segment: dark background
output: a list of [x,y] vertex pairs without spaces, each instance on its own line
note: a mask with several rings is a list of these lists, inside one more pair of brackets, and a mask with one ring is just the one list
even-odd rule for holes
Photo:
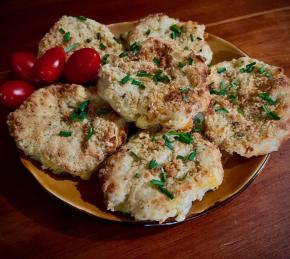
[[[9,138],[5,122],[8,111],[0,107],[0,159],[2,176],[0,182],[0,258],[153,258],[290,258],[290,179],[289,168],[290,142],[285,143],[278,152],[274,153],[265,169],[255,182],[237,198],[225,206],[202,218],[172,227],[150,228],[138,227],[102,222],[76,211],[52,197],[44,191],[21,165],[13,141]],[[182,19],[192,19],[208,25],[207,30],[233,43],[250,55],[269,63],[285,67],[286,74],[290,75],[290,0],[241,1],[226,0],[166,1],[160,0],[150,1],[108,1],[69,1],[65,0],[23,1],[18,0],[6,1],[1,0],[0,5],[0,72],[9,69],[9,59],[12,52],[18,50],[25,50],[36,52],[39,39],[44,35],[52,24],[63,14],[87,16],[106,24],[137,19],[154,12],[164,12],[168,15]]]

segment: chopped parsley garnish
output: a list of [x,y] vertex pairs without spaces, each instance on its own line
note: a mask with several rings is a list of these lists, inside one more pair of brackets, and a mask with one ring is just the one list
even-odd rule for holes
[[147,36],[151,33],[151,30],[149,29],[143,34]]
[[162,182],[165,183],[168,177],[167,173],[165,172],[161,172],[159,176]]
[[202,38],[198,37],[197,36],[197,40],[202,40]]
[[131,150],[129,154],[133,157],[134,161],[140,161],[143,159],[134,152],[132,151]]
[[86,21],[88,19],[86,17],[82,16],[77,16],[76,18],[81,21]]
[[68,53],[72,51],[76,48],[78,44],[77,43],[73,43],[73,44],[66,48],[65,47],[65,52]]
[[263,100],[268,101],[266,102],[270,105],[274,105],[278,102],[276,100],[272,99],[270,95],[269,94],[264,92],[264,93],[259,94],[259,98]]
[[204,119],[202,113],[197,113],[193,119],[194,125],[193,129],[192,127],[192,132],[202,132],[203,130],[203,123]]
[[220,67],[218,68],[217,69],[217,73],[220,73],[218,74],[222,73],[226,71],[226,68],[224,67]]
[[189,96],[186,95],[182,97],[183,101],[188,103],[190,100],[189,101]]
[[126,57],[128,56],[128,52],[126,51],[125,51],[119,54],[120,59],[121,58]]
[[245,115],[244,111],[242,107],[238,107],[237,110],[242,116],[246,116]]
[[137,76],[140,77],[149,77],[149,79],[152,75],[149,73],[143,70],[141,70],[137,72]]
[[254,70],[256,63],[257,62],[253,62],[247,65],[246,66],[245,68],[241,68],[240,71],[242,73],[250,73]]
[[59,32],[63,34],[65,34],[65,30],[63,28],[59,28]]
[[179,141],[183,143],[190,144],[193,142],[193,138],[191,133],[185,132],[183,132],[171,131],[166,134],[169,135],[173,136]]
[[164,184],[164,182],[160,180],[154,179],[153,179],[150,181],[153,185],[158,186],[163,186]]
[[87,111],[86,111],[90,102],[90,100],[85,100],[87,101],[82,102],[77,109],[75,109],[71,115],[70,114],[69,119],[73,121],[80,120],[81,120],[81,121],[87,117]]
[[126,76],[122,78],[120,82],[121,84],[125,84],[131,80],[130,74],[127,74]]
[[60,131],[59,134],[59,136],[68,137],[72,136],[72,131]]
[[70,32],[66,32],[63,37],[64,42],[69,42],[71,38],[71,36]]
[[160,64],[160,58],[159,60],[156,56],[155,58],[154,56],[153,61],[158,67]]
[[233,94],[229,94],[228,97],[229,95],[230,101],[234,104],[236,104],[238,100],[238,99],[237,95]]
[[128,51],[135,53],[139,52],[141,48],[140,43],[136,42],[135,42],[131,45],[130,46]]
[[258,71],[260,74],[264,74],[265,72],[265,68],[264,67],[260,67],[258,70]]
[[193,60],[190,56],[188,59],[188,64],[191,65],[193,64]]
[[135,173],[134,176],[134,178],[140,178],[140,173]]
[[175,158],[182,160],[186,159],[185,158],[185,157],[181,155],[177,155],[177,157]]
[[106,54],[102,57],[101,61],[102,65],[104,65],[108,63],[108,59],[110,55],[109,54]]
[[96,33],[96,37],[99,41],[101,37],[101,36],[100,32],[98,32]]
[[99,45],[99,47],[101,50],[105,50],[106,48],[106,46],[101,42]]
[[149,163],[149,167],[150,171],[152,169],[160,168],[161,166],[156,160],[152,159],[152,161],[151,159]]
[[143,89],[145,89],[145,86],[142,84],[143,83],[135,79],[132,79],[131,83],[136,86],[138,86],[138,88]]
[[263,104],[262,107],[266,113],[268,117],[272,120],[280,120],[280,117],[275,113],[271,111],[270,111],[269,107],[265,104]]
[[165,142],[165,144],[164,142],[165,146],[171,150],[174,150],[174,141],[170,139],[167,135],[163,135],[163,138]]
[[180,62],[179,61],[178,66],[180,68],[182,68],[186,65],[184,63]]
[[210,90],[210,94],[217,94],[215,95],[225,96],[227,94],[227,90],[223,81],[221,81],[220,84],[220,88],[218,89],[214,89]]
[[88,140],[93,136],[95,132],[93,127],[90,127],[87,132],[86,139]]
[[153,178],[150,182],[152,185],[157,187],[160,192],[164,194],[170,199],[174,199],[174,194],[171,192],[165,187],[164,186],[164,182],[160,180],[154,179]]
[[182,88],[179,89],[181,93],[187,94],[189,92],[190,88],[186,87]]
[[162,73],[162,70],[157,70],[154,75],[152,79],[153,79],[153,81],[157,83],[160,82],[164,83],[166,84],[170,82],[170,80],[168,76],[166,75],[162,75],[163,71]]
[[190,37],[191,41],[193,42],[194,41],[194,37],[192,33],[191,32]]
[[106,115],[110,113],[111,111],[111,109],[107,108],[101,108],[97,110],[96,114],[99,115]]
[[272,74],[272,72],[270,71],[267,72],[264,67],[260,67],[258,70],[259,73],[267,77],[268,79]]
[[237,87],[238,85],[237,81],[232,81],[229,86],[230,89],[233,88]]
[[179,38],[182,32],[182,27],[180,27],[176,24],[174,24],[169,27],[169,28],[172,32],[170,35],[170,36],[172,39],[176,39],[178,36]]
[[86,43],[90,43],[92,40],[93,39],[90,38],[86,39]]
[[119,44],[121,44],[121,39],[116,37],[113,37],[114,40]]
[[196,151],[192,151],[188,156],[187,159],[190,161],[194,161],[196,157]]

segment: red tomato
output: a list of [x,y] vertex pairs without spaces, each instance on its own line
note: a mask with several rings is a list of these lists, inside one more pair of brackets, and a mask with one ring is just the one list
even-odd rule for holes
[[95,79],[100,68],[100,56],[97,51],[91,48],[83,48],[81,49],[76,51],[71,55],[66,64],[64,72],[64,75],[66,79],[69,83],[74,83],[83,84],[94,80]]
[[43,54],[39,59],[36,64],[36,76],[44,82],[49,83],[55,82],[57,80],[61,77],[64,67],[66,59],[66,54],[63,48],[61,47],[57,47],[50,49]]
[[31,85],[23,81],[18,80],[14,80],[12,81],[8,81],[4,83],[4,84],[0,86],[0,102],[5,106],[11,108],[17,108],[33,93],[34,89]]
[[27,52],[15,52],[12,56],[11,62],[13,71],[16,77],[23,80],[31,82],[33,80],[34,74],[34,68],[36,61],[36,57],[31,54]]

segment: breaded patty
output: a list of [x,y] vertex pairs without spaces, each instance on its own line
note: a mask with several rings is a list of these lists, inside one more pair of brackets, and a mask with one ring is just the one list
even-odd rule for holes
[[205,26],[192,21],[182,22],[180,20],[171,18],[166,15],[161,13],[150,15],[140,20],[137,24],[134,30],[129,34],[128,41],[131,44],[135,42],[141,42],[145,40],[149,37],[166,40],[171,42],[182,48],[185,51],[193,51],[197,55],[202,56],[207,64],[210,64],[212,57],[212,52],[209,46],[205,40],[207,36],[205,32]]
[[134,136],[116,153],[107,159],[104,166],[100,171],[100,175],[103,185],[104,199],[108,210],[128,213],[137,220],[144,221],[146,220],[163,222],[169,218],[175,218],[176,221],[183,221],[190,209],[194,200],[201,200],[206,192],[217,188],[222,183],[223,175],[223,170],[221,162],[221,154],[218,148],[211,143],[205,140],[197,133],[193,134],[189,133],[179,133],[175,131],[162,134],[151,135],[145,132],[142,132]]
[[79,85],[59,84],[37,90],[15,111],[9,114],[7,123],[9,127],[10,133],[14,138],[18,148],[27,155],[42,163],[43,167],[51,169],[56,174],[65,172],[83,179],[87,179],[96,171],[99,164],[110,154],[126,141],[126,122],[111,110],[109,106],[102,101],[97,94],[95,88],[85,88]]
[[249,157],[261,155],[269,153],[278,149],[281,143],[289,137],[290,129],[290,81],[283,73],[282,69],[277,67],[268,65],[255,59],[245,57],[235,60],[222,62],[212,67],[208,82],[212,99],[209,109],[205,117],[205,132],[209,139],[211,140],[222,149],[230,153],[237,153],[242,156]]
[[[116,38],[114,40],[114,36],[106,25],[101,24],[91,19],[80,16],[76,17],[70,16],[62,16],[53,26],[50,30],[41,40],[39,44],[39,48],[38,52],[40,56],[45,53],[49,49],[58,46],[64,47],[69,55],[75,50],[87,47],[92,48],[99,52],[101,57],[107,56],[113,53],[117,53],[121,52],[123,47]],[[105,59],[109,62],[109,57]]]
[[98,88],[99,95],[111,105],[113,109],[128,121],[136,123],[137,127],[145,129],[159,125],[166,129],[181,129],[191,126],[191,117],[197,113],[206,109],[209,103],[209,95],[206,86],[206,78],[208,71],[207,66],[197,57],[192,54],[189,55],[176,46],[165,41],[150,38],[141,45],[137,44],[120,57],[115,57],[114,61],[110,64],[103,66],[99,75]]

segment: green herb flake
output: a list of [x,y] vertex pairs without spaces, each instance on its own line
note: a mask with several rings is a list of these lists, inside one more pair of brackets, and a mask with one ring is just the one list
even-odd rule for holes
[[263,104],[262,107],[266,113],[269,119],[270,118],[272,120],[280,120],[280,117],[275,113],[271,111],[270,111],[269,107],[265,104]]
[[163,135],[163,138],[165,142],[164,141],[165,146],[171,150],[174,150],[174,141],[170,139],[167,135]]
[[132,79],[131,83],[136,86],[138,86],[139,89],[145,89],[145,86],[142,84],[143,83],[135,79]]
[[149,35],[151,32],[151,30],[149,28],[144,34],[144,35],[149,36]]
[[263,100],[268,101],[266,102],[270,105],[274,105],[278,102],[276,100],[272,99],[270,95],[269,94],[264,92],[264,93],[259,94],[259,98]]
[[229,113],[229,112],[226,108],[220,107],[218,108],[216,108],[215,111],[221,113]]
[[242,73],[250,73],[254,70],[256,63],[257,62],[253,62],[247,65],[246,66],[245,68],[241,68],[240,71]]
[[164,183],[165,183],[168,177],[168,176],[166,172],[161,172],[159,176],[161,181]]
[[158,190],[162,193],[165,194],[168,198],[172,200],[173,198],[174,200],[174,194],[168,190],[168,189],[163,186],[158,186]]
[[59,28],[59,32],[62,34],[65,34],[65,30],[63,28]]
[[194,37],[192,33],[191,32],[190,37],[191,41],[193,42],[194,41]]
[[138,71],[136,75],[139,77],[149,77],[149,78],[153,76],[149,73],[143,70],[139,70],[141,71]]
[[90,127],[87,132],[86,139],[89,140],[95,133],[95,132],[93,127]]
[[176,159],[183,160],[185,159],[185,157],[181,155],[177,155]]
[[187,159],[190,161],[194,161],[196,157],[196,151],[192,151],[188,156]]
[[109,108],[101,108],[97,110],[96,113],[98,116],[102,115],[106,115],[110,113],[111,111],[111,109]]
[[191,65],[193,64],[193,60],[190,56],[188,59],[188,64]]
[[180,62],[178,63],[178,67],[182,69],[185,65],[184,63]]
[[120,82],[121,84],[125,84],[131,80],[130,74],[127,74],[126,76],[122,78]]
[[59,136],[65,137],[69,137],[72,136],[72,131],[60,131],[59,134]]
[[66,32],[63,37],[64,42],[69,42],[71,38],[71,36],[70,32]]
[[229,95],[230,101],[234,104],[236,104],[238,100],[238,99],[237,95],[233,94],[229,94],[228,97]]
[[125,51],[119,54],[120,59],[121,58],[126,57],[128,57],[128,53],[129,52]]
[[72,51],[76,48],[78,44],[77,43],[73,43],[73,44],[66,48],[65,47],[65,52],[68,53]]
[[225,96],[226,95],[228,91],[225,86],[224,81],[221,81],[220,84],[220,88],[218,89],[214,89],[210,90],[210,94],[214,94],[222,96]]
[[90,102],[90,100],[85,100],[87,101],[82,102],[77,109],[74,110],[69,117],[69,119],[73,121],[80,120],[80,121],[84,120],[87,116],[87,111],[86,111]]
[[153,59],[154,65],[155,63],[158,67],[160,64],[160,59],[159,59],[156,57],[154,57]]
[[100,32],[97,32],[96,35],[96,39],[100,40],[101,36]]
[[119,44],[121,44],[121,39],[116,37],[113,37],[114,40]]
[[108,59],[110,55],[109,54],[105,54],[102,58],[101,60],[101,64],[104,65],[108,63]]
[[181,93],[187,94],[189,92],[190,88],[188,87],[183,87],[185,88],[181,88],[179,89]]
[[161,166],[156,160],[152,159],[153,160],[150,160],[149,164],[149,168],[150,170],[158,168],[162,167]]
[[140,173],[135,173],[134,176],[134,178],[140,178]]
[[87,18],[83,16],[77,16],[76,18],[81,21],[82,21],[82,22],[87,20]]
[[149,182],[155,186],[163,186],[164,184],[164,182],[160,180],[156,179],[153,179]]
[[131,154],[129,155],[133,157],[134,161],[140,161],[143,159],[134,152],[132,151],[131,150],[129,154]]
[[179,38],[182,32],[182,28],[177,25],[178,24],[174,24],[169,27],[169,28],[172,32],[170,35],[170,36],[172,39],[176,39],[178,36]]
[[99,45],[99,47],[101,50],[105,50],[107,47],[101,42]]
[[258,70],[258,71],[260,74],[264,74],[265,72],[265,68],[264,67],[260,67]]
[[221,67],[217,68],[217,73],[221,74],[222,73],[226,71],[226,68],[224,67]]
[[159,82],[166,83],[164,84],[170,83],[170,80],[168,76],[167,75],[163,75],[163,74],[162,70],[157,70],[159,71],[156,71],[152,79],[153,79],[153,81],[157,83]]
[[202,132],[203,130],[203,126],[204,118],[202,113],[198,113],[194,116],[193,120],[194,126],[192,130],[192,132]]
[[244,118],[245,114],[244,111],[242,107],[238,107],[237,110]]
[[135,54],[140,51],[141,47],[140,43],[136,42],[132,43],[134,44],[131,44],[128,51],[129,51]]
[[184,102],[188,103],[190,100],[189,101],[189,96],[185,95],[186,96],[182,96],[184,97],[182,98]]
[[197,40],[202,40],[202,38],[201,37],[197,37]]
[[166,134],[171,135],[173,136],[179,141],[183,143],[189,144],[193,143],[193,138],[191,133],[185,132],[183,132],[171,131]]

